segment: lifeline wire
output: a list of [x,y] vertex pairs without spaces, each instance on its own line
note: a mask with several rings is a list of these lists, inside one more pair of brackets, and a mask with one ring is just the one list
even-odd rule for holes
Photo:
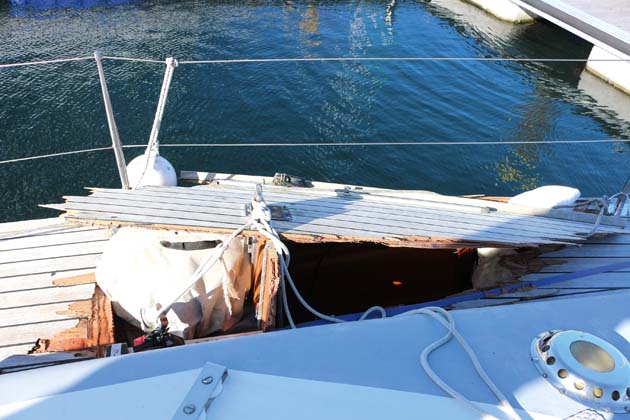
[[[449,142],[445,141],[391,142],[318,142],[292,143],[192,143],[170,144],[160,144],[160,147],[173,148],[189,147],[230,148],[253,147],[356,147],[377,146],[381,147],[392,146],[475,146],[498,145],[543,145],[566,144],[574,144],[621,143],[630,142],[630,139],[586,139],[586,140],[528,141],[459,141]],[[4,160],[0,161],[0,164],[11,163],[53,157],[107,150],[113,149],[109,146],[106,147],[63,152]],[[133,144],[135,145],[123,145],[122,148],[146,148],[147,145]]]
[[20,67],[25,66],[38,65],[59,63],[70,62],[82,61],[87,60],[92,60],[95,58],[92,56],[88,56],[84,57],[80,57],[60,59],[43,60],[37,61],[0,64],[0,69],[5,68]]
[[521,58],[499,57],[311,57],[305,58],[271,58],[249,59],[226,59],[204,60],[183,60],[179,62],[182,64],[218,64],[241,63],[268,63],[291,62],[342,62],[371,61],[465,61],[488,62],[586,62],[590,61],[619,62],[630,62],[630,59],[623,59],[617,58],[613,59],[563,58]]
[[[565,62],[630,62],[630,59],[618,58],[534,58],[512,57],[299,57],[295,58],[261,58],[227,59],[189,60],[185,60],[179,61],[179,64],[219,64],[242,63],[270,63],[293,62],[390,62],[397,61],[420,62],[460,61],[465,62]],[[94,60],[93,56],[82,57],[59,59],[43,60],[27,62],[0,64],[0,69],[7,68],[88,60]],[[102,59],[121,61],[136,62],[159,64],[164,64],[165,60],[117,56],[102,56]]]
[[[619,143],[630,142],[630,139],[624,139],[615,138],[611,139],[562,140],[552,141],[539,140],[533,141],[455,141],[451,142],[447,141],[421,141],[415,142],[411,141],[373,142],[311,142],[289,143],[195,143],[170,144],[160,144],[160,147],[298,147],[337,146],[341,147],[372,146],[451,146],[474,145],[513,145],[536,144],[565,144],[594,143]],[[126,145],[122,147],[128,148],[147,147],[144,145]]]
[[0,161],[0,164],[12,163],[31,160],[41,159],[45,158],[62,156],[69,155],[85,153],[100,151],[113,149],[112,145],[107,147],[97,148],[72,151],[55,153],[28,157],[19,158],[4,160]]

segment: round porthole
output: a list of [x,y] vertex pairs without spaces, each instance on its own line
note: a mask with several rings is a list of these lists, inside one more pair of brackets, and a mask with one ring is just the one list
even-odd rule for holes
[[570,330],[564,331],[548,331],[537,336],[532,343],[531,350],[531,357],[536,367],[545,379],[563,394],[580,402],[589,407],[616,413],[622,413],[630,410],[630,364],[625,356],[613,345],[591,334]]

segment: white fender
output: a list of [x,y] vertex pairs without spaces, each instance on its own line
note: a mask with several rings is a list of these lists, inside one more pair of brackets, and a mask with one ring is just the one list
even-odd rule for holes
[[507,203],[525,206],[539,208],[551,208],[557,206],[572,206],[579,198],[581,194],[579,190],[574,188],[563,186],[550,185],[537,188],[533,190],[522,193],[510,199]]
[[146,186],[177,186],[177,175],[175,170],[171,163],[163,157],[152,152],[148,158],[146,153],[135,158],[127,165],[127,172],[129,181],[131,188],[136,188]]

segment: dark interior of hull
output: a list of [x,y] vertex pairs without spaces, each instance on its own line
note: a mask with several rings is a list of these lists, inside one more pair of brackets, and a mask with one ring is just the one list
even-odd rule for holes
[[[439,299],[472,288],[472,274],[478,259],[476,249],[429,249],[393,247],[370,243],[301,243],[285,241],[291,253],[290,271],[298,289],[308,303],[322,313],[334,316],[363,312],[373,306],[390,307],[413,304]],[[228,331],[218,332],[212,335],[227,335],[258,330],[260,326],[255,318],[253,288],[246,297],[244,318]],[[291,313],[296,324],[318,319],[299,303],[289,287],[287,292]],[[117,341],[132,344],[134,338],[144,333],[115,316],[115,330]],[[287,327],[288,323],[283,314],[281,297],[279,293],[274,300],[278,308],[275,328]]]
[[[291,253],[290,271],[298,289],[307,302],[324,314],[337,315],[362,312],[374,305],[388,307],[418,303],[437,299],[472,288],[471,278],[477,259],[477,251],[470,249],[427,249],[396,247],[367,243],[329,243],[307,244],[286,241]],[[288,287],[289,308],[296,323],[312,321],[317,318],[305,310]]]

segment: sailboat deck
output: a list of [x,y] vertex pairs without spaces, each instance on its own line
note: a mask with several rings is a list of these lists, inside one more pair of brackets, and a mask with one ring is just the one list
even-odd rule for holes
[[[95,267],[113,228],[125,225],[167,229],[172,228],[202,231],[229,232],[246,222],[244,207],[251,200],[256,182],[266,180],[212,175],[211,184],[187,188],[144,188],[133,191],[94,188],[88,197],[67,197],[64,204],[51,206],[66,212],[63,218],[0,224],[0,362],[0,368],[12,363],[8,356],[29,353],[43,339],[54,349],[54,339],[62,339],[66,349],[81,348],[113,340],[111,304],[99,304],[99,291],[94,282]],[[571,246],[537,257],[545,263],[538,273],[525,275],[520,281],[527,282],[630,259],[630,236],[614,234],[626,232],[624,219],[605,218],[598,229],[599,234],[608,236],[585,239],[584,235],[593,228],[595,215],[556,210],[546,213],[498,202],[477,199],[445,196],[421,191],[396,191],[317,183],[313,189],[267,185],[263,189],[267,204],[285,206],[291,214],[291,221],[273,221],[274,225],[285,239],[306,242],[372,242],[404,247],[445,248],[488,246],[534,247],[549,244]],[[629,268],[617,272],[600,274],[521,292],[461,303],[454,306],[460,308],[521,302],[526,300],[570,296],[580,293],[609,293],[630,287]],[[109,308],[109,313],[94,313]],[[95,323],[102,316],[104,324]]]
[[[595,224],[596,215],[575,212],[567,209],[542,211],[520,206],[469,198],[445,196],[429,192],[381,190],[361,187],[339,187],[323,184],[309,188],[289,187],[264,184],[264,197],[269,205],[282,206],[290,212],[290,220],[274,220],[274,226],[284,238],[301,242],[373,242],[393,246],[445,248],[488,246],[536,246],[544,244],[582,243]],[[189,188],[181,187],[146,187],[134,190],[104,189],[92,189],[90,195],[65,197],[66,203],[48,206],[64,211],[66,220],[81,224],[110,227],[129,225],[159,228],[177,227],[193,230],[227,233],[245,224],[248,219],[244,210],[254,194],[256,182],[250,179],[244,180],[213,176],[211,184]],[[598,228],[598,233],[626,233],[626,220],[605,216]]]
[[[456,303],[451,307],[459,309],[510,304],[522,303],[534,300],[547,300],[564,299],[576,296],[587,295],[601,295],[630,290],[630,263],[625,267],[608,271],[605,267],[620,263],[630,262],[630,235],[614,235],[610,236],[590,239],[580,246],[571,246],[542,254],[528,264],[540,267],[540,271],[522,276],[519,280],[524,286],[522,290],[510,292],[489,296],[479,299]],[[555,282],[553,280],[564,275],[570,279]],[[541,282],[540,286],[535,284]]]
[[[30,353],[39,343],[40,351],[55,350],[55,346],[61,346],[65,349],[81,349],[87,347],[96,326],[92,325],[96,293],[93,273],[98,259],[109,236],[106,230],[69,224],[60,218],[0,224],[0,361],[12,355]],[[0,364],[0,368],[13,364],[15,360],[11,359]],[[103,310],[107,312],[107,305],[103,305]]]

